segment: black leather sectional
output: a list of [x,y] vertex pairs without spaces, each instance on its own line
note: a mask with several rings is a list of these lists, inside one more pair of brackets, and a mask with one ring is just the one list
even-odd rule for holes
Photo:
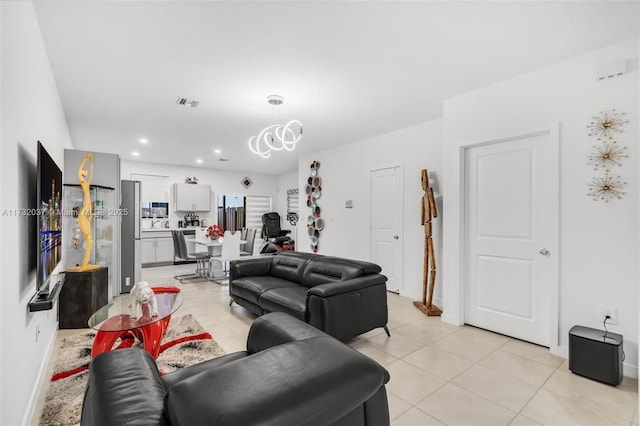
[[388,334],[387,322],[388,318],[386,287],[386,277],[380,273],[381,269],[378,265],[368,262],[301,252],[282,252],[276,255],[232,261],[230,265],[229,292],[233,301],[259,315],[271,312],[283,312],[308,323],[341,341],[345,341],[378,327],[383,327]]
[[82,411],[81,426],[143,425],[235,425],[359,425],[380,426],[389,425],[389,413],[385,385],[389,379],[389,373],[374,361],[322,332],[286,314],[274,313],[258,318],[252,325],[248,336],[247,350],[226,355],[160,376],[153,358],[144,350],[135,348],[123,349],[103,353],[92,360]]

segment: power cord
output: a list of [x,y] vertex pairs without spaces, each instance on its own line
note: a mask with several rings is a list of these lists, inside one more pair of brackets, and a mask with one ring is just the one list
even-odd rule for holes
[[[606,325],[606,321],[610,319],[611,319],[610,315],[606,315],[603,322],[603,325],[605,329],[605,332],[603,338],[603,342],[606,342],[607,335],[608,331]],[[624,351],[624,349],[622,349],[622,356],[623,356],[622,360],[623,362],[626,358],[626,355]]]

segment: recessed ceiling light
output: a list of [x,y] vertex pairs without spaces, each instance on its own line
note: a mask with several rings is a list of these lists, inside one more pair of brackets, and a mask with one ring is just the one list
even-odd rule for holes
[[139,152],[134,151],[133,153],[132,151],[132,155],[135,156],[139,156],[140,155]]
[[148,143],[148,139],[142,138],[138,140],[140,141],[139,142],[143,144],[147,144]]
[[219,149],[214,149],[214,153],[219,155],[220,153],[221,155],[221,150]]
[[199,163],[203,163],[203,160],[199,158],[195,160],[197,161],[195,162]]

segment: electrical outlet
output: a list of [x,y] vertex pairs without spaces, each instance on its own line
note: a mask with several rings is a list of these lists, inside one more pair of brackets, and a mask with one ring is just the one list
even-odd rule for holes
[[605,322],[608,324],[616,324],[617,322],[617,311],[615,307],[608,305],[601,305],[599,306],[600,310],[600,321],[604,321],[607,315],[610,318]]

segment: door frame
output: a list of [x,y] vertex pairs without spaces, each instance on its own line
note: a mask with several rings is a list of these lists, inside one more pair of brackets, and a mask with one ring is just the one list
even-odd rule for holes
[[377,171],[388,169],[397,169],[397,176],[399,179],[399,185],[400,189],[399,194],[400,199],[399,208],[400,229],[397,231],[400,238],[400,244],[398,245],[401,252],[400,259],[400,268],[402,275],[402,281],[398,287],[398,294],[402,294],[404,287],[404,264],[405,266],[404,257],[404,174],[404,168],[402,163],[398,164],[386,165],[378,165],[369,169],[369,247],[370,245],[369,254],[370,261],[373,261],[371,248],[373,244],[373,238],[372,217],[373,213],[372,208],[372,193],[373,185],[372,174]]
[[466,232],[467,208],[466,204],[467,194],[466,180],[468,172],[466,168],[466,151],[472,148],[540,136],[548,135],[553,151],[553,164],[550,164],[547,170],[555,184],[553,189],[553,215],[552,232],[554,236],[547,246],[552,254],[550,261],[554,279],[549,284],[550,323],[549,340],[551,353],[562,356],[565,352],[560,349],[559,330],[559,288],[560,272],[559,268],[561,255],[559,227],[560,219],[560,123],[556,123],[545,129],[524,132],[520,131],[511,135],[501,135],[497,137],[490,137],[479,140],[465,142],[459,145],[460,194],[460,228],[458,257],[460,261],[457,268],[458,278],[457,284],[459,299],[458,324],[465,324],[467,267],[467,237]]

